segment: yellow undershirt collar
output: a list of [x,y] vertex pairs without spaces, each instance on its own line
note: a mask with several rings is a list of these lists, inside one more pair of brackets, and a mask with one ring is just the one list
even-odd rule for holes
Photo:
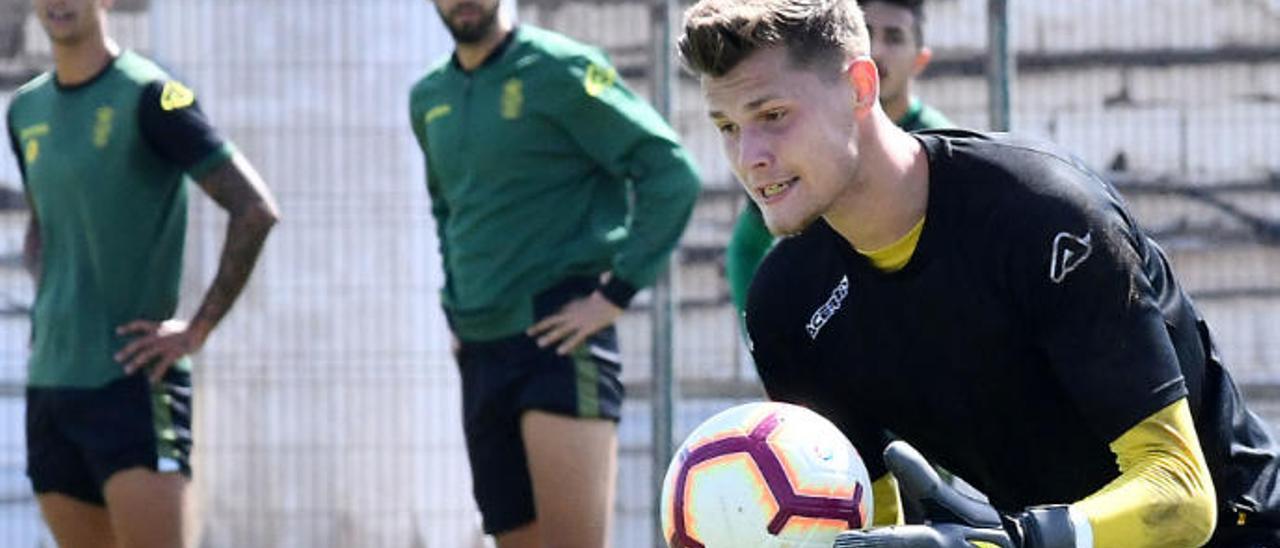
[[916,249],[926,219],[922,217],[909,232],[897,241],[885,247],[870,251],[856,250],[869,259],[875,268],[885,272],[896,272],[906,266]]

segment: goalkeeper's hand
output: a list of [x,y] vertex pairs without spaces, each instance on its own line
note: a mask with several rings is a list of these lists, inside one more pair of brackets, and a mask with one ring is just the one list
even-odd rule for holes
[[877,528],[863,531],[846,531],[838,536],[834,546],[840,548],[1044,548],[1074,547],[1075,537],[1066,506],[1034,507],[1015,516],[1002,517],[986,502],[971,498],[957,491],[942,480],[921,454],[905,442],[898,441],[890,444],[885,453],[885,464],[898,480],[903,497],[918,501],[924,509],[927,525],[913,525]]

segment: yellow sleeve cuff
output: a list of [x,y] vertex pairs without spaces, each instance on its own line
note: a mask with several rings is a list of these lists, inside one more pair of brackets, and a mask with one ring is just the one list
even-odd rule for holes
[[1201,546],[1211,537],[1216,521],[1216,494],[1201,448],[1187,401],[1183,398],[1148,417],[1113,441],[1109,446],[1116,455],[1120,476],[1097,492],[1072,505],[1072,510],[1086,516],[1092,527],[1094,546],[1099,548],[1118,547],[1160,547]]
[[872,526],[901,525],[905,522],[901,509],[902,505],[896,479],[891,473],[887,473],[875,480],[872,485],[873,513]]

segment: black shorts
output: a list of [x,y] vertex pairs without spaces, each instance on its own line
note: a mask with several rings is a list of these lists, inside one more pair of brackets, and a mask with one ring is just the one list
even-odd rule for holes
[[114,473],[130,468],[141,467],[160,472],[179,472],[190,477],[189,457],[191,446],[191,385],[189,372],[171,367],[160,384],[151,385],[143,373],[121,378],[97,389],[28,387],[26,391],[27,412],[26,423],[28,474],[36,494],[61,493],[91,504],[104,505],[103,486]]
[[[512,530],[535,519],[533,492],[520,427],[520,418],[525,411],[538,410],[571,417],[619,420],[623,396],[616,331],[612,326],[593,335],[571,356],[557,356],[554,346],[540,350],[534,340],[523,334],[493,341],[462,343],[458,357],[463,389],[464,428],[470,460],[474,494],[483,518],[485,533],[496,534]],[[589,294],[596,286],[594,279],[574,278],[535,297],[535,312],[538,319],[553,313],[570,300]]]

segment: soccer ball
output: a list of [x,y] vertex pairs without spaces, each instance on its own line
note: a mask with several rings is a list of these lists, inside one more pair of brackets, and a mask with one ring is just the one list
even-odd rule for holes
[[800,406],[774,402],[757,402],[732,407],[713,416],[696,428],[679,448],[666,473],[660,501],[663,534],[671,548],[739,548],[746,547],[801,548],[813,547],[830,548],[839,531],[865,528],[872,520],[871,484],[865,465],[853,446],[835,426],[816,413]]

